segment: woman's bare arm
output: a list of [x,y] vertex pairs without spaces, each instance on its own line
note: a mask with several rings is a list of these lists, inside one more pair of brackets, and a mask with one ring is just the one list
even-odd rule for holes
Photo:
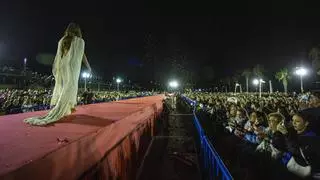
[[85,65],[90,72],[91,72],[91,67],[89,63],[85,54],[83,56],[83,60],[82,60]]

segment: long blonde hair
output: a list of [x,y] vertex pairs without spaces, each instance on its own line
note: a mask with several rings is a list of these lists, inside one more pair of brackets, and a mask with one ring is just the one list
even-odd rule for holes
[[82,33],[79,25],[75,23],[70,23],[67,28],[64,34],[64,37],[62,41],[61,49],[62,55],[61,53],[61,58],[65,55],[66,55],[70,48],[72,41],[74,37],[78,37],[82,38]]

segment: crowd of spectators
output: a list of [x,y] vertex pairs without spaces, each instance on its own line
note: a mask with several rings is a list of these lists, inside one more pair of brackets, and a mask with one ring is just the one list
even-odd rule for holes
[[53,85],[54,85],[54,79],[52,75],[41,74],[36,72],[32,72],[30,76],[29,78],[28,76],[27,82],[26,84],[32,87],[33,86],[49,87]]
[[[252,174],[260,174],[259,178],[267,179],[308,178],[320,178],[320,140],[318,136],[320,125],[320,101],[319,96],[315,93],[307,93],[299,95],[295,94],[290,95],[281,93],[264,94],[260,98],[258,94],[243,93],[239,94],[229,93],[216,93],[190,92],[183,95],[197,101],[197,113],[202,114],[206,130],[215,132],[206,132],[211,133],[213,144],[218,146],[219,151],[223,156],[228,167],[236,171],[234,167],[241,169],[246,169],[247,172],[241,175],[241,179],[249,178],[251,174],[251,179],[257,179]],[[281,167],[286,171],[280,171]],[[233,164],[240,163],[237,165]]]
[[[0,111],[1,115],[12,114],[42,110],[50,109],[50,103],[52,91],[44,89],[42,90],[28,89],[30,90],[6,89],[2,89],[0,92]],[[79,105],[95,103],[106,102],[125,99],[137,97],[148,96],[155,94],[152,92],[122,91],[123,92],[114,91],[105,91],[95,92],[88,89],[87,91],[78,93],[78,103]]]

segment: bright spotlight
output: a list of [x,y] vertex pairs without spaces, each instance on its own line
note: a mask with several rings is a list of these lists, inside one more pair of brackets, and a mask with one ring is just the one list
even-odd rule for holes
[[307,73],[307,69],[306,69],[302,67],[297,67],[295,72],[299,77],[300,75],[300,84],[301,88],[300,86],[301,90],[301,93],[305,92],[304,91],[303,84],[303,75],[304,77]]
[[169,87],[173,88],[177,88],[179,85],[177,81],[172,81],[170,82],[169,83]]
[[84,77],[85,79],[90,77],[92,75],[90,73],[84,72],[82,74],[83,79]]
[[254,85],[258,85],[259,84],[259,80],[258,79],[254,79],[253,82]]
[[307,70],[306,69],[302,67],[298,67],[295,72],[297,75],[301,76],[305,76],[307,74]]
[[116,80],[116,84],[117,82],[118,84],[122,82],[123,81],[119,78],[117,78]]

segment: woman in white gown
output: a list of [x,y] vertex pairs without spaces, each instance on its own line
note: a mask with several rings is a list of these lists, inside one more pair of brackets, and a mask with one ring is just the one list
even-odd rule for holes
[[77,103],[78,82],[81,68],[81,64],[83,61],[90,72],[91,72],[90,66],[84,53],[84,49],[85,45],[80,28],[77,24],[72,23],[68,25],[68,26],[63,37],[59,40],[57,52],[54,62],[52,71],[55,79],[55,85],[50,105],[54,106],[45,116],[39,117],[34,117],[23,120],[28,124],[37,125],[44,125],[55,122],[59,120],[63,117],[70,114],[75,111],[75,107]]

